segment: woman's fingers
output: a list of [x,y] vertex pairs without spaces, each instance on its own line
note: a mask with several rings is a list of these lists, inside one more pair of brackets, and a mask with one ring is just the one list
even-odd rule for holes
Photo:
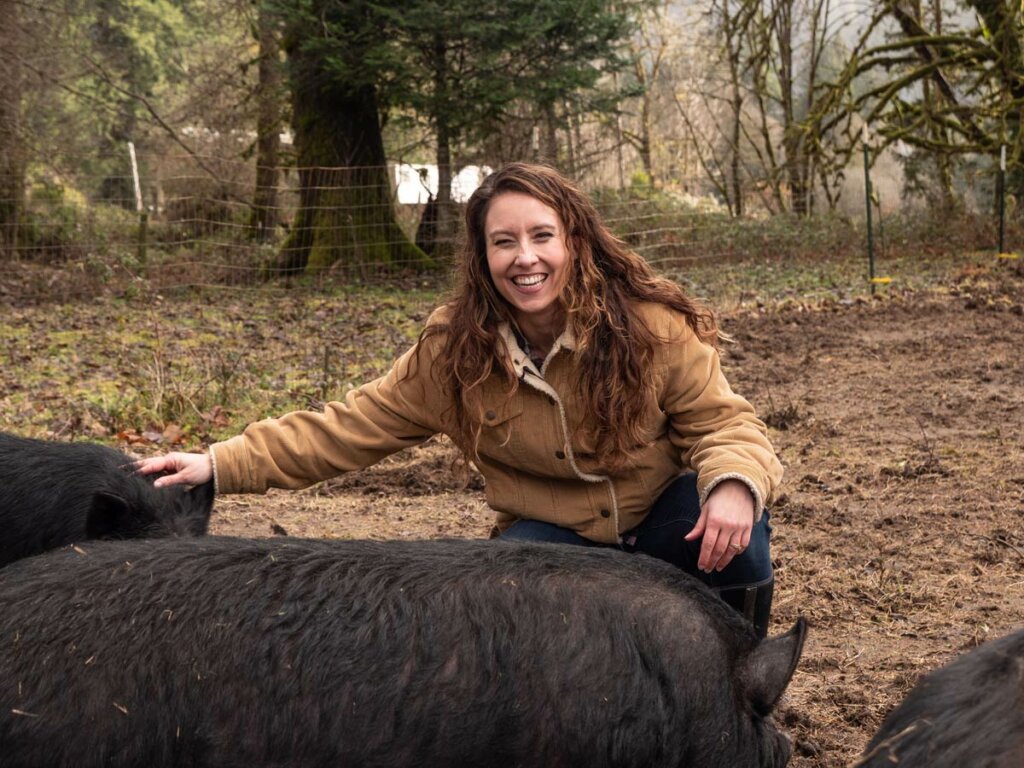
[[704,534],[708,516],[706,507],[702,510],[697,522],[691,531],[683,537],[685,541],[693,541],[699,538]]
[[726,553],[729,540],[729,534],[718,528],[717,535],[713,541],[709,541],[709,537],[706,533],[702,548],[701,555],[699,559],[699,567],[709,573],[715,570],[721,570],[720,562]]
[[[734,557],[742,552],[744,547],[738,542],[742,541],[742,532],[731,532],[720,529],[717,537],[706,558],[707,567],[699,566],[707,572],[720,571],[727,567]],[[705,561],[704,550],[709,545],[706,536],[700,560]]]
[[164,471],[169,468],[168,461],[170,455],[162,456],[150,457],[138,460],[129,465],[137,474],[146,475]]
[[735,557],[741,554],[746,548],[743,544],[739,543],[743,539],[742,535],[738,535],[729,539],[729,542],[725,550],[714,566],[714,570],[721,571],[727,567]]
[[135,472],[144,475],[160,473],[166,473],[154,481],[154,487],[164,487],[177,484],[200,485],[212,479],[212,464],[208,454],[200,454],[173,452],[162,456],[150,457],[135,462],[133,466]]
[[720,571],[727,567],[734,557],[742,553],[748,547],[752,528],[752,524],[728,522],[720,523],[710,514],[709,521],[703,539],[698,562],[698,568],[708,573],[715,571]]

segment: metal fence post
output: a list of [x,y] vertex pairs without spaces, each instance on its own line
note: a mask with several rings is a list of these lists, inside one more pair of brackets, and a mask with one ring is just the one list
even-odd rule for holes
[[997,176],[997,189],[999,226],[998,255],[1002,255],[1006,253],[1004,235],[1005,237],[1005,182],[1006,160],[1006,146],[1002,145],[1000,149],[1000,161],[999,172]]
[[137,212],[139,216],[138,249],[137,253],[142,272],[145,276],[147,263],[147,244],[148,216],[143,204],[137,161],[134,143],[129,140],[128,145],[131,163]]
[[869,264],[869,279],[871,283],[871,293],[875,294],[875,281],[874,244],[873,239],[871,186],[868,135],[867,126],[864,124],[862,132],[863,155],[864,161],[866,213],[867,239],[867,245]]

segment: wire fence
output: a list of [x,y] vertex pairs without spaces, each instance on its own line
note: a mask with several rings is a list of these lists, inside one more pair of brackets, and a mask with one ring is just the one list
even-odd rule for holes
[[[437,199],[440,175],[436,166],[395,164],[379,168],[283,168],[258,170],[253,163],[210,157],[139,156],[137,181],[130,169],[117,173],[64,172],[45,166],[29,168],[24,189],[0,198],[0,268],[9,274],[36,266],[69,274],[84,293],[101,284],[145,283],[156,289],[208,286],[260,286],[302,276],[324,281],[389,280],[411,274],[443,273],[459,243],[461,206],[490,169],[483,167],[453,168],[450,205],[442,206]],[[830,213],[801,218],[761,215],[753,204],[746,218],[732,218],[704,179],[691,178],[654,189],[639,182],[625,189],[585,183],[610,228],[660,271],[683,280],[703,269],[719,269],[729,265],[806,260],[809,264],[844,260],[867,276],[865,210],[845,215]],[[927,209],[875,211],[876,243],[880,261],[899,258],[903,269],[918,270],[939,252],[1002,252],[1009,257],[1022,238],[1020,212],[1013,207],[1002,223],[990,212],[937,212]],[[734,290],[751,289],[739,276]],[[12,188],[0,177],[0,191]]]

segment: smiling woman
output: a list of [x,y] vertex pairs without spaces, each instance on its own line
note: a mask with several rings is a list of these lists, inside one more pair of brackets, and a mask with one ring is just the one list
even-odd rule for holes
[[199,483],[213,476],[219,493],[262,492],[270,487],[299,488],[370,464],[439,433],[448,434],[485,477],[487,502],[496,512],[494,536],[617,548],[659,557],[700,578],[766,634],[773,582],[767,508],[783,472],[760,421],[747,401],[732,391],[720,368],[715,317],[654,270],[607,229],[591,202],[555,170],[539,165],[512,164],[486,178],[467,203],[465,243],[457,267],[454,297],[432,315],[418,341],[384,376],[325,406],[323,413],[297,412],[252,424],[239,436],[213,446],[207,456],[175,453],[141,462],[142,472],[171,471],[157,483]]
[[530,346],[530,356],[542,361],[565,324],[565,312],[560,300],[566,278],[568,257],[564,231],[558,214],[554,209],[524,193],[508,192],[496,197],[488,208],[485,223],[487,260],[491,278],[498,292],[511,306],[517,325]]

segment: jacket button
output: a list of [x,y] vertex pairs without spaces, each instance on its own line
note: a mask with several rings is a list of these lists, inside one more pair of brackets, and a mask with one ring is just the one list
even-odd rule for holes
[[563,450],[557,450],[555,453],[555,457],[558,459],[565,459],[566,455]]
[[601,509],[600,513],[602,517],[606,518],[610,517],[611,512],[607,509]]
[[492,410],[490,410],[485,413],[485,419],[489,421],[493,421],[496,417],[496,413]]

